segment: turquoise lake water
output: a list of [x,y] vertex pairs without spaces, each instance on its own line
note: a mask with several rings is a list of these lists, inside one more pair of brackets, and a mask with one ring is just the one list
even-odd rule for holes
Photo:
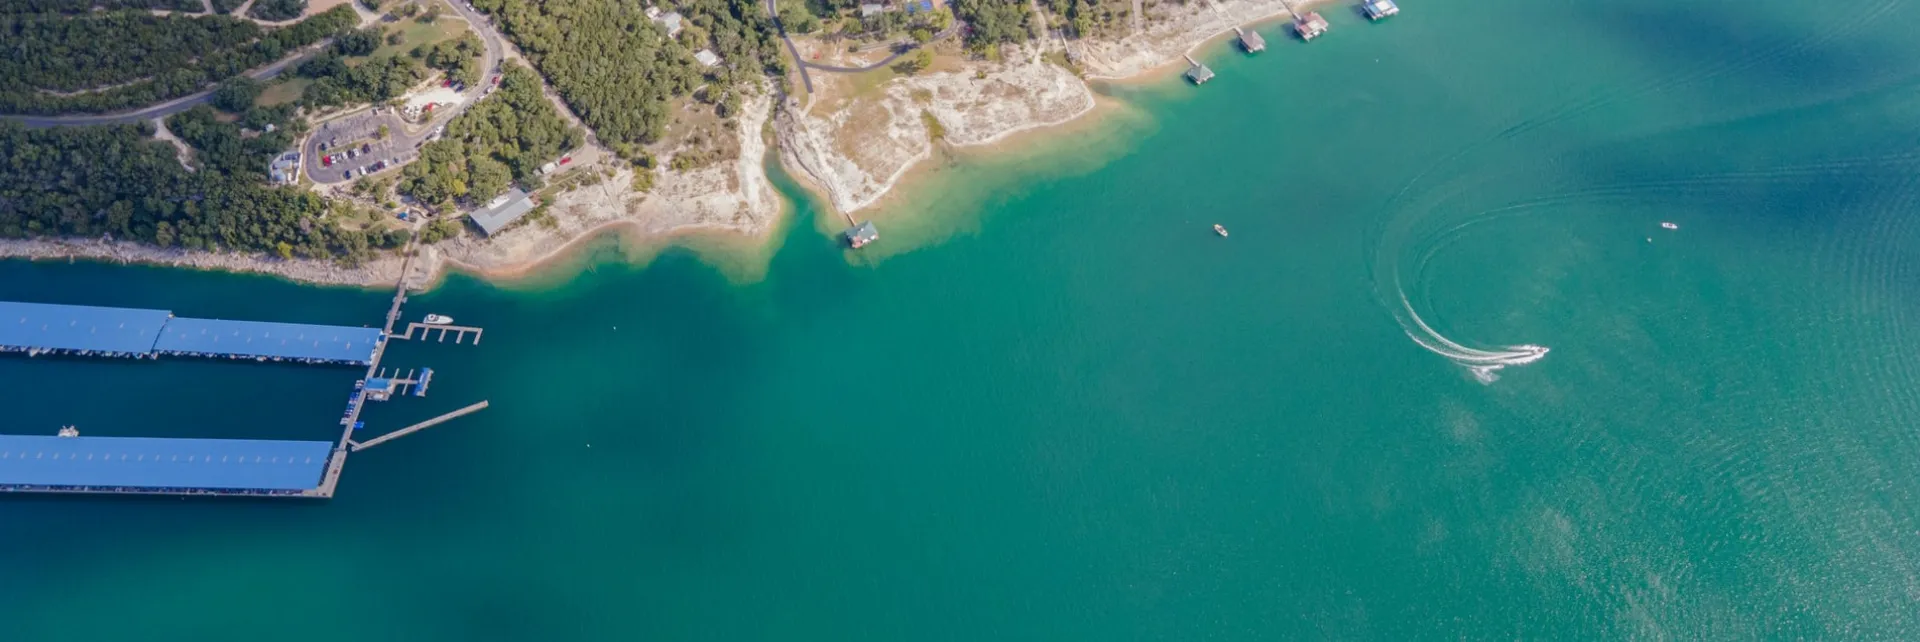
[[[386,365],[436,369],[431,396],[373,406],[369,426],[388,429],[487,398],[489,411],[353,456],[330,503],[0,497],[0,641],[178,640],[1212,640],[1498,638],[1912,638],[1920,627],[1919,475],[1920,249],[1920,7],[1895,1],[1817,8],[1791,2],[1486,2],[1408,4],[1386,24],[1331,7],[1332,34],[1303,46],[1267,24],[1268,53],[1246,58],[1218,42],[1202,52],[1219,77],[1201,89],[1167,81],[1102,88],[1114,101],[1098,126],[1028,140],[993,158],[960,153],[886,209],[874,251],[849,255],[820,232],[834,216],[783,179],[795,213],[766,265],[713,265],[681,250],[635,266],[612,239],[536,282],[496,285],[457,276],[409,305],[487,327],[482,345],[397,344]],[[354,369],[174,361],[132,363],[0,358],[7,433],[48,434],[68,423],[90,434],[331,439]],[[183,315],[366,325],[384,313],[387,294],[164,269],[0,262],[0,299],[169,308]]]

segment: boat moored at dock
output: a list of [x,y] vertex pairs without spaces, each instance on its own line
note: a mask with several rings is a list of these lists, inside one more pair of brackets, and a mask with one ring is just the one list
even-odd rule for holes
[[1393,0],[1365,0],[1362,6],[1363,11],[1370,20],[1377,21],[1396,15],[1399,10]]

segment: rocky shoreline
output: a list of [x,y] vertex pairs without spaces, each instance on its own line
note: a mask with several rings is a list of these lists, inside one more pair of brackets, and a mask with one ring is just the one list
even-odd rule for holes
[[[936,138],[953,147],[986,146],[1017,133],[1065,124],[1092,111],[1097,103],[1088,81],[1043,57],[1050,51],[1065,51],[1091,80],[1135,78],[1180,61],[1182,55],[1243,25],[1287,15],[1281,0],[1209,0],[1177,17],[1156,22],[1140,32],[1113,41],[1056,41],[1009,49],[1004,62],[975,62],[956,70],[893,78],[876,95],[859,97],[822,116],[793,105],[775,111],[772,88],[765,85],[745,102],[738,121],[739,155],[736,160],[681,173],[660,167],[652,190],[634,191],[630,167],[576,169],[604,173],[600,181],[555,195],[543,221],[530,221],[494,239],[465,237],[422,249],[408,282],[425,288],[452,266],[488,276],[519,276],[538,268],[600,233],[625,227],[647,238],[672,238],[692,232],[715,232],[759,238],[772,230],[783,206],[762,165],[768,147],[761,133],[771,121],[782,165],[844,215],[867,208],[892,191],[912,167],[931,156]],[[267,274],[305,283],[370,287],[392,285],[400,278],[402,258],[388,255],[351,268],[328,261],[225,252],[200,252],[94,240],[0,240],[0,257],[36,260],[87,260]]]

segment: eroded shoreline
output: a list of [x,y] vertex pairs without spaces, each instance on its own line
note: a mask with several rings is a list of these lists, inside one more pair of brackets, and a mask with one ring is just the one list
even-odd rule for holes
[[[622,233],[662,246],[690,236],[727,235],[764,247],[784,206],[762,165],[770,151],[761,133],[771,122],[779,162],[799,183],[849,219],[893,193],[942,144],[958,149],[986,148],[1014,136],[1060,127],[1094,112],[1098,102],[1090,83],[1154,79],[1198,48],[1233,33],[1233,28],[1285,18],[1288,7],[1278,0],[1227,0],[1193,8],[1180,18],[1158,22],[1141,32],[1111,41],[1048,41],[1011,49],[1006,62],[975,62],[955,70],[890,79],[880,94],[816,117],[797,105],[775,108],[772,88],[766,85],[746,102],[739,121],[739,158],[716,166],[681,172],[661,171],[651,191],[633,191],[631,168],[582,168],[604,174],[591,184],[554,195],[543,221],[530,221],[496,239],[466,237],[422,249],[408,281],[415,288],[432,287],[451,269],[501,281],[521,279],[558,263],[605,234]],[[402,258],[391,254],[351,267],[320,259],[284,259],[267,255],[200,251],[81,239],[0,240],[0,259],[95,261],[264,274],[309,284],[368,287],[392,286],[401,278]],[[1051,52],[1066,52],[1082,70],[1081,77],[1044,58]],[[943,131],[937,139],[925,117],[930,116]]]

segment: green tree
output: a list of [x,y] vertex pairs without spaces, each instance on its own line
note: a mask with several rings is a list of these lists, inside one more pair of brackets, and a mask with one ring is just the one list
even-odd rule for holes
[[252,108],[265,87],[261,82],[245,76],[237,76],[222,83],[211,97],[211,103],[219,109],[232,113],[243,113]]

